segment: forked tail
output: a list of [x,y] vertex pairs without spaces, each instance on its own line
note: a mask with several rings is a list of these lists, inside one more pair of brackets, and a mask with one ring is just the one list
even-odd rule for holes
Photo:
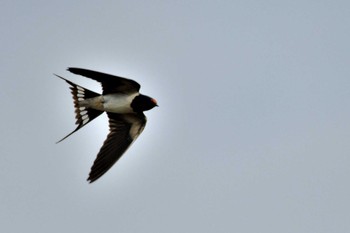
[[75,84],[72,82],[62,77],[55,74],[58,77],[62,79],[67,82],[70,86],[70,87],[74,102],[75,114],[76,121],[75,124],[78,125],[76,129],[63,138],[57,142],[55,143],[58,143],[62,141],[87,124],[98,116],[104,112],[102,111],[101,111],[85,107],[80,107],[79,102],[84,100],[87,99],[99,96],[101,95]]

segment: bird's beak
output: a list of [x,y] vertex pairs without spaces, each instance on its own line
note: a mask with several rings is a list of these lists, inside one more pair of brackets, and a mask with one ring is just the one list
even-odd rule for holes
[[156,106],[158,107],[157,101],[156,100],[152,98],[151,100],[155,105]]

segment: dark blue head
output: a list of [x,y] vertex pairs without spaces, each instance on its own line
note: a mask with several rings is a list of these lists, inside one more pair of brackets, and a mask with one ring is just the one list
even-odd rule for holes
[[150,97],[141,94],[137,96],[132,100],[131,106],[135,112],[141,112],[149,110],[155,107],[156,106],[158,106],[156,100]]

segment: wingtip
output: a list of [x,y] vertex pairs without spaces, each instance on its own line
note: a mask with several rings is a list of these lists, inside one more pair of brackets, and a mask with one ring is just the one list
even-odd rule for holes
[[88,183],[91,184],[95,181],[96,180],[94,180],[90,177],[88,177],[87,180]]
[[92,170],[91,170],[87,179],[87,180],[90,184],[96,181],[101,178],[104,173],[100,174],[102,173],[96,174],[96,172],[93,173]]
[[68,67],[67,70],[68,71],[72,73],[74,73],[73,70],[75,69],[72,67]]
[[68,71],[74,74],[77,74],[77,70],[80,68],[72,67],[68,67],[67,70]]

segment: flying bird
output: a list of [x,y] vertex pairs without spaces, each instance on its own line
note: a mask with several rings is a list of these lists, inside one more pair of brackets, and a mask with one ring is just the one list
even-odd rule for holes
[[158,105],[156,100],[148,96],[139,93],[140,88],[140,84],[135,81],[121,77],[81,68],[68,68],[67,70],[75,74],[84,76],[88,78],[93,79],[101,83],[103,91],[101,95],[78,85],[58,75],[54,74],[68,83],[70,87],[74,102],[75,114],[77,128],[72,132],[56,143],[59,143],[103,113],[106,112],[109,119],[109,133],[100,150],[92,166],[87,180],[91,183],[97,180],[111,168],[142,132],[146,124],[147,119],[143,112],[151,109]]

